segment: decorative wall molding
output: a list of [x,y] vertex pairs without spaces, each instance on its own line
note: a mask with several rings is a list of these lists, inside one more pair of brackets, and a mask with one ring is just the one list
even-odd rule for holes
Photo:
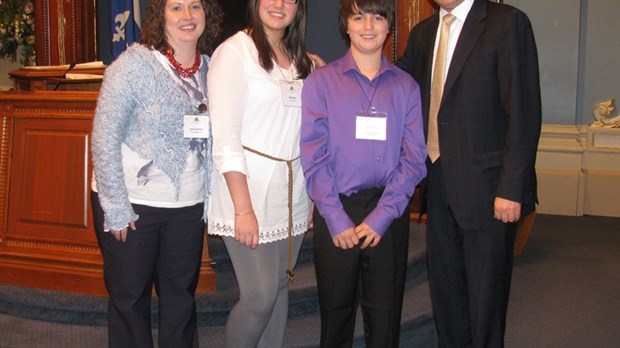
[[590,127],[586,125],[572,126],[543,124],[538,150],[536,168],[538,180],[539,203],[538,210],[541,213],[576,216],[587,215],[616,216],[620,217],[620,162],[620,130],[614,129]]

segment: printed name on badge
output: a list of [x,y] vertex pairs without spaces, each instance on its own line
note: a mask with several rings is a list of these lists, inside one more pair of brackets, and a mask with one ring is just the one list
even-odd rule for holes
[[210,132],[210,120],[209,116],[203,115],[184,115],[184,138],[209,138]]
[[387,113],[375,113],[372,115],[356,115],[356,139],[361,140],[370,140],[385,141],[387,133]]

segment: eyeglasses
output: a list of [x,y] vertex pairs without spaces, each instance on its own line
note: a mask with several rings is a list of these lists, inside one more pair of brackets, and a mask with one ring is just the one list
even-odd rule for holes
[[290,4],[297,4],[298,2],[298,0],[281,0],[285,3]]

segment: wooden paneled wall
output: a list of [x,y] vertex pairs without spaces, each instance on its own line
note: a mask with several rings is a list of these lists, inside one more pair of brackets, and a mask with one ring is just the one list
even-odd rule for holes
[[96,60],[95,0],[38,0],[33,2],[35,7],[36,57],[36,65],[41,66],[90,62]]
[[[102,271],[103,264],[92,222],[92,213],[90,207],[90,180],[92,169],[90,158],[90,134],[98,92],[77,91],[69,92],[44,92],[0,93],[0,123],[1,127],[0,158],[0,284],[4,284],[99,295],[106,295]],[[211,260],[205,242],[198,292],[215,291],[215,274],[210,265]]]
[[396,13],[394,27],[387,40],[384,49],[385,54],[394,61],[403,54],[406,46],[410,30],[416,24],[432,15],[436,8],[432,0],[396,0]]

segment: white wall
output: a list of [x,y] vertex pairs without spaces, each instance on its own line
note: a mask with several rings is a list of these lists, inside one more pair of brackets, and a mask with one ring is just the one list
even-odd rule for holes
[[578,125],[593,122],[592,108],[595,104],[613,97],[620,98],[620,21],[618,15],[620,11],[620,1],[616,0],[505,0],[504,2],[520,9],[527,14],[532,22],[539,52],[543,106],[543,122],[547,124]]
[[592,107],[597,103],[615,97],[620,105],[620,0],[581,0],[587,4],[587,12],[583,16],[587,21],[587,27],[585,33],[583,68],[582,96],[583,104],[578,111],[582,118],[580,123],[586,123],[592,120]]

